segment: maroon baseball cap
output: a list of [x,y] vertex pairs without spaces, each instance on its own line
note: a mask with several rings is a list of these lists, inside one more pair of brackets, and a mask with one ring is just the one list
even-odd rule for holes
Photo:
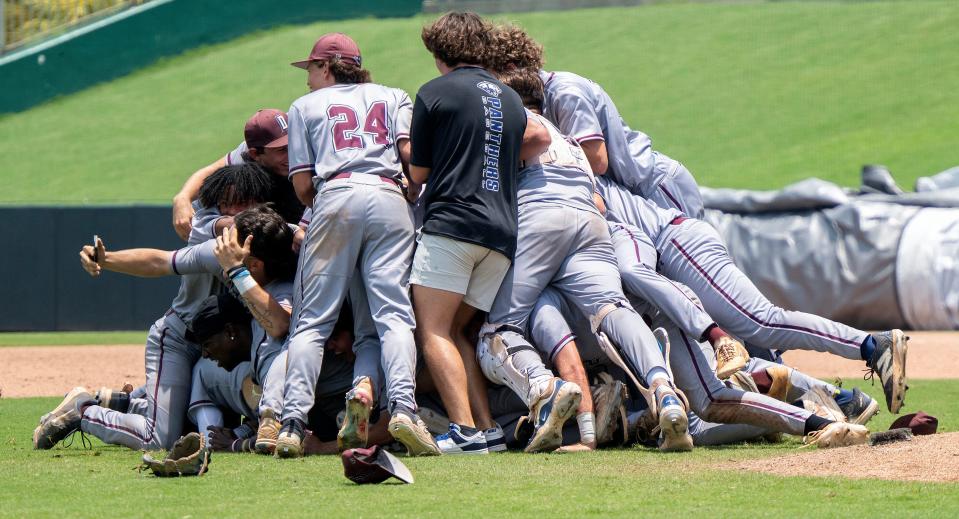
[[248,148],[278,148],[288,145],[288,121],[286,113],[275,109],[261,109],[248,119],[244,129],[245,142]]
[[361,57],[359,48],[355,42],[347,35],[340,33],[329,33],[320,37],[316,42],[308,58],[304,60],[291,63],[295,67],[306,69],[311,61],[324,60],[333,57],[340,59],[352,59],[358,67],[361,65]]

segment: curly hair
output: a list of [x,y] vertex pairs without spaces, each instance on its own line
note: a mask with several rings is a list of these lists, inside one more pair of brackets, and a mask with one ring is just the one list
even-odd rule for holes
[[544,85],[538,73],[537,69],[523,68],[517,68],[509,70],[495,73],[499,80],[519,94],[525,107],[533,109],[541,112],[544,99]]
[[491,43],[484,66],[493,73],[508,71],[514,69],[531,69],[537,71],[543,68],[544,63],[543,52],[543,46],[537,42],[520,27],[510,24],[504,24],[493,28],[491,36]]
[[282,217],[273,209],[271,204],[265,204],[256,206],[241,212],[234,217],[234,222],[237,228],[238,239],[241,243],[249,236],[253,236],[250,248],[250,255],[264,261],[265,272],[271,279],[290,280],[294,277],[297,261],[296,256],[292,249],[293,239],[293,232]]
[[369,71],[350,61],[333,58],[326,60],[319,60],[318,63],[324,63],[328,64],[330,72],[338,83],[345,84],[351,84],[368,83],[372,82],[371,75]]
[[451,12],[442,16],[430,25],[423,28],[421,35],[424,45],[435,57],[450,67],[460,64],[484,65],[487,61],[487,54],[492,42],[492,25],[477,14],[470,12]]
[[242,164],[225,166],[217,170],[203,181],[199,193],[199,201],[203,207],[215,207],[219,205],[230,205],[252,203],[261,203],[269,201],[273,192],[273,182],[272,175],[255,162],[249,162]]

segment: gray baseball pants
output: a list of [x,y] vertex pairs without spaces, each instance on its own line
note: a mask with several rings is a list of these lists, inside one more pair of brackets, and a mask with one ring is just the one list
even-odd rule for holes
[[376,175],[354,174],[348,178],[322,183],[314,203],[314,217],[309,225],[301,252],[295,285],[293,323],[288,346],[288,364],[284,392],[283,420],[298,419],[305,423],[315,397],[315,387],[320,375],[325,344],[332,331],[356,270],[364,285],[370,312],[381,343],[381,363],[385,376],[390,413],[400,407],[415,410],[414,388],[415,346],[413,337],[414,319],[407,286],[414,241],[411,211],[399,188]]
[[[645,378],[655,368],[666,370],[664,358],[651,331],[640,316],[629,305],[624,295],[606,221],[598,214],[562,206],[536,203],[522,205],[519,209],[518,250],[490,311],[489,322],[498,325],[508,325],[525,331],[532,311],[545,288],[551,286],[564,295],[577,310],[599,331],[603,331],[619,349],[638,375]],[[511,348],[520,345],[533,349],[525,338],[515,331],[504,332],[504,339]],[[548,372],[539,356],[533,351],[527,351],[530,365],[538,363],[542,371]]]
[[809,313],[785,310],[771,303],[732,261],[716,230],[706,222],[690,219],[676,225],[669,225],[656,240],[659,253],[659,270],[666,276],[687,286],[695,292],[707,313],[725,330],[753,346],[770,349],[800,349],[828,352],[850,359],[861,360],[861,346],[868,333]]
[[680,210],[686,215],[692,218],[703,218],[704,206],[697,182],[693,176],[683,164],[661,153],[655,152],[656,169],[665,173],[660,182],[647,198],[658,206],[667,209],[676,208]]
[[171,313],[155,321],[148,334],[145,351],[146,391],[145,397],[136,406],[140,413],[122,413],[95,405],[87,407],[81,420],[81,430],[98,438],[106,443],[123,445],[136,450],[169,449],[181,435],[190,397],[192,368],[200,357],[200,347],[183,339],[186,328],[181,319]]

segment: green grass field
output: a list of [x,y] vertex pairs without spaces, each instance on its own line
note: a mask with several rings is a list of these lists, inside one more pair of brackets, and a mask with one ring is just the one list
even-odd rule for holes
[[0,347],[9,346],[52,346],[85,345],[141,344],[145,344],[146,331],[112,331],[107,332],[16,332],[0,333]]
[[[675,4],[511,15],[545,45],[549,69],[577,71],[606,86],[630,124],[652,135],[656,148],[684,162],[705,186],[775,188],[811,175],[858,186],[858,169],[863,163],[886,163],[908,189],[917,176],[931,174],[959,163],[955,147],[959,106],[953,99],[959,88],[959,10],[954,2],[805,2]],[[375,80],[413,92],[437,73],[418,36],[426,17],[405,19],[359,20],[280,28],[168,59],[132,75],[0,120],[1,163],[5,181],[0,203],[96,203],[169,200],[189,173],[218,158],[241,141],[244,120],[259,107],[284,108],[305,91],[305,73],[286,64],[305,56],[318,35],[333,30],[348,32],[358,41]]]
[[[926,516],[949,517],[959,513],[959,485],[828,478],[787,478],[722,470],[715,465],[742,459],[795,453],[799,445],[794,439],[778,445],[756,444],[696,449],[693,453],[668,455],[641,448],[610,450],[590,454],[532,455],[513,453],[483,457],[448,457],[405,460],[417,479],[413,487],[394,484],[358,487],[344,478],[339,459],[333,455],[284,462],[254,455],[215,454],[209,474],[201,478],[162,480],[135,472],[140,455],[124,448],[103,445],[95,440],[92,451],[82,448],[78,437],[72,447],[33,452],[30,434],[39,416],[57,404],[57,398],[0,399],[0,472],[6,475],[0,489],[0,517],[96,517],[113,516],[200,517],[267,514],[289,517],[451,516],[464,517],[559,517],[709,514],[713,516],[872,517]],[[921,408],[940,417],[940,432],[959,431],[959,381],[914,381],[904,413]],[[871,424],[874,428],[889,426],[889,414],[881,413]],[[866,388],[876,398],[875,388]]]

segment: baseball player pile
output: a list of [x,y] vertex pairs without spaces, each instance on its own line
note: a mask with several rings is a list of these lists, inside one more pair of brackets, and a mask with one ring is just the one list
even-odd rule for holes
[[528,452],[583,451],[630,442],[669,451],[761,438],[778,442],[784,432],[825,448],[865,443],[879,404],[859,390],[830,385],[782,364],[777,352],[801,348],[858,360],[883,387],[887,411],[898,413],[905,397],[907,338],[900,330],[871,334],[815,315],[778,308],[734,265],[715,229],[701,220],[703,206],[695,179],[681,163],[653,149],[649,136],[627,125],[603,87],[572,72],[545,71],[542,48],[518,26],[494,24],[472,13],[448,13],[423,29],[421,37],[440,74],[420,88],[414,103],[403,90],[372,83],[356,42],[340,32],[321,36],[306,59],[291,64],[306,71],[309,90],[285,111],[262,109],[249,118],[239,147],[192,175],[174,199],[173,224],[188,246],[174,251],[151,249],[110,250],[100,238],[80,251],[81,266],[93,277],[107,270],[135,276],[181,276],[180,290],[170,307],[151,327],[145,350],[146,384],[123,390],[74,388],[35,428],[34,448],[49,449],[77,431],[136,450],[168,448],[194,426],[215,450],[264,454],[287,458],[380,446],[411,455],[484,454],[515,448]]

